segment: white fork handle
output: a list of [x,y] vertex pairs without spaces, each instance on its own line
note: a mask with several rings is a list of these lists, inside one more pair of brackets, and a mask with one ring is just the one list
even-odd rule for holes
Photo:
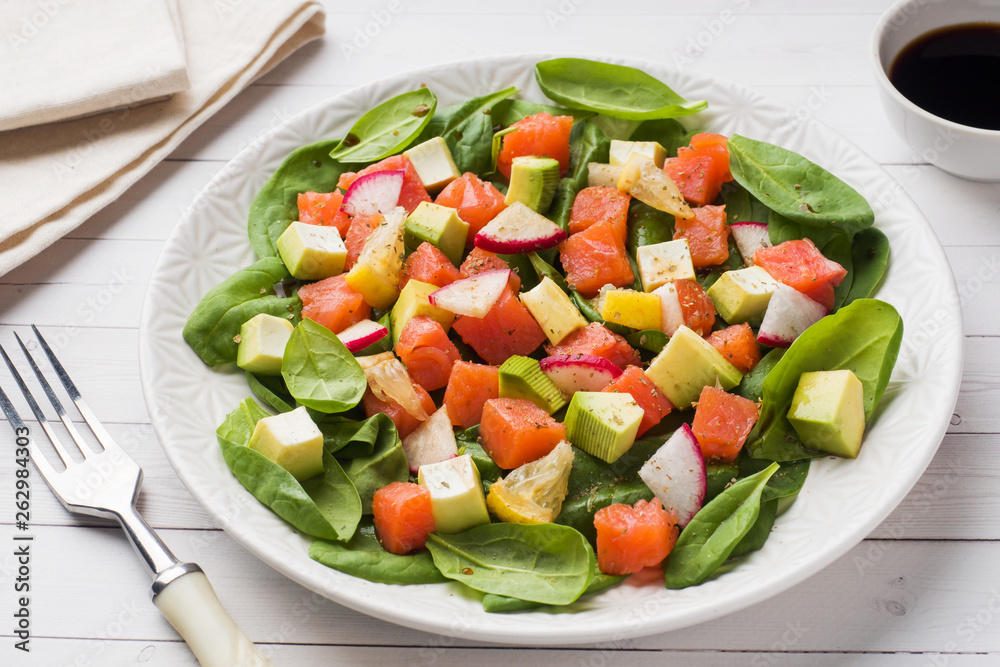
[[154,602],[164,616],[185,640],[202,667],[269,667],[271,663],[238,627],[221,604],[212,586],[203,572],[192,571],[169,582],[154,598]]

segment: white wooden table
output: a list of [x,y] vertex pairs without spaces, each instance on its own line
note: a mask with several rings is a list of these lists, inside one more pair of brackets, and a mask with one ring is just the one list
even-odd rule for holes
[[[141,510],[180,557],[202,563],[236,621],[282,665],[347,664],[578,664],[795,665],[984,666],[1000,664],[1000,459],[998,452],[1000,384],[1000,186],[961,181],[928,165],[892,133],[878,105],[867,55],[869,35],[889,0],[700,0],[696,2],[547,0],[465,3],[364,0],[346,8],[328,1],[327,38],[299,52],[228,105],[116,203],[29,263],[0,279],[0,344],[13,343],[12,332],[34,322],[62,348],[61,356],[103,421],[146,471]],[[238,151],[277,123],[343,90],[409,68],[480,55],[544,50],[628,56],[674,63],[749,85],[833,126],[880,161],[922,208],[947,250],[964,299],[967,362],[961,396],[940,451],[912,493],[881,527],[846,556],[806,582],[753,608],[690,629],[608,645],[557,649],[514,649],[456,640],[396,627],[323,600],[274,572],[220,531],[179,482],[157,444],[142,397],[137,368],[137,327],[147,279],[165,239],[194,194]],[[37,478],[33,497],[32,652],[13,650],[14,583],[12,450],[5,426],[0,468],[0,665],[194,665],[185,646],[148,600],[148,579],[119,530],[66,514]]]

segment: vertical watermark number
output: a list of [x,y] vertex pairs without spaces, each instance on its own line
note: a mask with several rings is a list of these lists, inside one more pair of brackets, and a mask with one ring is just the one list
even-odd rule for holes
[[28,532],[30,525],[30,472],[28,464],[30,457],[29,453],[30,433],[27,427],[22,426],[15,429],[16,442],[15,455],[15,486],[14,517],[16,532],[13,538],[13,552],[17,568],[17,573],[13,583],[16,604],[13,616],[13,631],[16,649],[29,652],[31,622],[29,605],[30,601],[31,545],[33,538]]

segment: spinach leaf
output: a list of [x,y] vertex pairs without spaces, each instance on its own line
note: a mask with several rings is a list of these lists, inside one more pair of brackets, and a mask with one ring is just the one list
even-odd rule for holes
[[753,526],[759,516],[761,495],[768,479],[780,467],[775,463],[759,473],[738,481],[700,509],[683,530],[666,562],[664,573],[666,587],[672,589],[684,588],[701,583],[718,569]]
[[493,126],[496,121],[494,109],[497,104],[518,92],[517,88],[511,87],[490,94],[473,98],[441,110],[432,118],[416,143],[438,136],[445,140],[460,172],[469,172],[483,174],[491,171],[491,148],[493,136]]
[[[770,478],[762,495],[762,501],[775,500],[794,495],[800,491],[808,475],[811,459],[802,459],[802,460],[783,462],[778,470]],[[766,468],[772,462],[765,460],[751,458],[746,451],[741,451],[738,461],[739,478],[748,477]]]
[[478,425],[460,432],[456,436],[456,440],[460,449],[460,453],[469,454],[477,468],[483,483],[491,483],[503,478],[503,472],[495,463],[478,442]]
[[588,300],[575,290],[573,290],[570,295],[571,300],[577,307],[587,321],[600,323],[611,331],[627,337],[633,330],[618,324],[606,322],[600,315],[598,310]]
[[[655,497],[652,491],[641,481],[624,481],[612,484],[593,487],[582,494],[569,496],[564,501],[559,516],[555,519],[555,523],[571,527],[580,532],[592,544],[596,544],[596,530],[594,526],[594,516],[599,509],[613,504],[622,503],[632,505],[640,499],[650,501]],[[575,453],[579,458],[580,452]]]
[[368,111],[356,122],[343,140],[329,152],[330,157],[343,162],[358,163],[373,162],[397,153],[411,144],[433,117],[437,104],[437,98],[429,88],[420,88],[389,99]]
[[629,344],[634,347],[643,349],[654,353],[659,354],[670,339],[663,331],[649,329],[648,330],[637,331],[625,337]]
[[353,458],[347,464],[346,473],[357,489],[362,502],[364,514],[370,514],[373,495],[378,489],[395,481],[406,482],[409,478],[408,461],[394,424],[386,415],[380,414],[363,423],[373,423],[379,425],[373,451],[370,455]]
[[324,449],[334,455],[340,460],[372,455],[374,449],[374,445],[378,435],[379,428],[368,420],[362,421],[356,421],[337,416],[318,414],[323,416],[316,422],[324,438]]
[[300,193],[312,191],[319,192],[329,192],[333,190],[341,174],[347,171],[346,167],[329,156],[331,149],[339,143],[338,139],[319,142],[296,149],[287,157],[254,198],[249,211],[248,224],[248,233],[251,244],[258,257],[279,257],[274,243],[292,221],[298,220],[297,198]]
[[680,122],[672,118],[645,120],[626,138],[631,141],[657,141],[671,155],[676,155],[677,148],[687,145],[688,141],[683,141],[687,131]]
[[250,398],[246,398],[230,413],[226,417],[222,423],[217,429],[217,437],[239,447],[245,447],[249,444],[250,438],[257,422],[261,419],[271,415]]
[[828,259],[840,264],[847,272],[841,283],[834,288],[834,310],[844,304],[853,283],[853,267],[851,239],[844,234],[838,234],[821,248],[822,254]]
[[592,552],[583,536],[572,528],[551,524],[515,524],[497,523],[482,525],[454,535],[429,534],[427,545],[435,564],[444,576],[479,591],[547,604],[565,605],[575,601],[586,589],[593,575]]
[[[720,196],[726,207],[727,219],[729,224],[737,222],[755,222],[768,223],[770,210],[761,202],[736,181],[732,181],[723,185]],[[772,243],[776,243],[772,237]]]
[[[541,603],[489,593],[483,596],[482,604],[484,610],[488,613],[498,613],[518,611],[540,607]],[[620,576],[604,574],[597,569],[595,562],[594,575],[589,585],[581,596],[581,600],[585,596],[602,591],[615,585],[624,580],[627,576]]]
[[282,364],[282,375],[291,395],[301,404],[324,413],[342,412],[355,406],[361,399],[367,386],[365,375],[354,356],[329,329],[309,319],[304,319],[294,329],[286,346]]
[[535,70],[535,78],[545,95],[556,102],[572,108],[592,111],[616,118],[639,120],[670,118],[692,114],[707,108],[707,101],[687,101],[657,79],[635,68],[575,58],[560,58],[537,63]]
[[519,99],[509,98],[499,102],[495,105],[491,114],[495,127],[506,128],[528,116],[543,112],[555,116],[572,116],[575,122],[592,116],[592,112],[546,105]]
[[588,187],[589,175],[589,170],[588,166],[591,162],[606,163],[609,158],[610,141],[598,126],[588,120],[585,120],[575,125],[571,134],[569,170],[568,176],[575,184],[578,190]]
[[308,549],[310,558],[338,571],[370,581],[388,584],[422,584],[441,583],[449,581],[435,567],[429,552],[421,551],[405,555],[397,555],[384,550],[375,535],[371,522],[364,522],[347,543],[315,540]]
[[754,196],[776,212],[795,222],[832,231],[840,231],[851,236],[873,224],[874,213],[866,200],[854,189],[826,170],[802,156],[783,148],[737,135],[729,138],[730,164],[733,177]]
[[628,221],[628,245],[629,255],[634,257],[639,247],[673,240],[674,224],[673,216],[653,208],[634,199],[629,208]]
[[844,300],[845,304],[871,296],[884,275],[889,259],[889,243],[884,233],[873,227],[856,234],[852,241],[852,263],[853,275],[850,288]]
[[372,455],[381,436],[387,438],[386,433],[395,428],[394,423],[385,415],[380,413],[361,421],[355,421],[338,416],[322,415],[317,424],[324,435],[324,448],[341,459]]
[[287,412],[294,409],[295,400],[288,393],[281,376],[259,376],[247,370],[245,376],[251,390],[257,398],[279,412]]
[[297,321],[301,308],[301,301],[297,296],[283,297],[274,296],[273,285],[290,276],[279,258],[268,257],[238,271],[208,292],[202,299],[187,320],[182,333],[184,340],[207,365],[213,366],[236,361],[240,329],[243,324],[257,314],[264,313]]
[[538,281],[534,267],[528,256],[524,254],[499,254],[498,256],[520,277],[522,286],[521,291],[526,291],[537,285]]
[[766,354],[750,372],[744,375],[741,382],[733,393],[756,402],[761,399],[763,383],[767,376],[784,355],[786,349],[776,348]]
[[563,275],[551,265],[543,259],[536,253],[532,252],[527,255],[530,262],[540,280],[547,277],[554,281],[564,292],[569,293],[570,289]]
[[[361,499],[358,492],[340,464],[329,452],[324,451],[323,456],[324,473],[303,481],[301,485],[320,512],[334,528],[337,540],[348,540],[355,531],[363,513]],[[312,536],[330,539],[328,535],[305,532]]]
[[[504,136],[516,131],[517,127],[508,127],[493,134],[491,141],[490,164],[489,168],[485,173],[494,175],[497,171],[497,164],[499,153],[502,148],[502,141]],[[503,194],[506,195],[506,184],[494,182],[494,186]],[[497,175],[497,178],[502,178],[502,175]]]
[[596,511],[611,504],[620,503],[634,504],[639,499],[650,500],[655,496],[638,476],[639,469],[665,441],[666,436],[644,438],[637,441],[611,465],[581,450],[576,451],[568,483],[568,490],[560,514],[556,519],[557,523],[570,526],[581,532],[593,543],[596,539],[593,518]]
[[737,558],[760,549],[769,537],[777,516],[778,504],[778,499],[767,500],[762,498],[757,519],[746,534],[734,548],[728,558]]
[[863,385],[865,418],[870,418],[887,385],[900,348],[904,323],[895,309],[887,303],[871,299],[859,299],[810,327],[791,345],[762,383],[762,405],[759,419],[745,446],[752,457],[778,461],[787,461],[815,457],[824,454],[806,448],[799,440],[786,415],[801,374],[810,371],[851,369]]
[[611,140],[628,140],[638,129],[642,125],[643,121],[617,118],[607,115],[599,114],[589,119],[593,123]]
[[283,468],[247,446],[256,422],[269,415],[248,397],[231,413],[217,429],[217,436],[224,459],[237,480],[261,502],[300,531],[315,537],[337,540],[348,540],[354,532],[361,517],[361,502],[355,489],[334,458],[325,452],[324,457],[325,472],[301,483]]
[[733,463],[716,463],[706,465],[706,493],[704,503],[709,502],[727,488],[730,484],[735,482],[740,476],[740,470],[737,464]]
[[571,217],[573,204],[578,193],[581,188],[572,178],[566,177],[561,179],[558,183],[554,197],[547,217],[558,225],[565,231],[568,231],[569,221]]

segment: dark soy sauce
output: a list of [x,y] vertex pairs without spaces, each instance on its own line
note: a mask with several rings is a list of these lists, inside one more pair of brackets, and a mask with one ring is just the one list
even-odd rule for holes
[[1000,23],[981,22],[950,26],[927,33],[907,45],[897,57],[890,68],[889,77],[895,88],[913,103],[936,116],[964,125],[1000,131]]

